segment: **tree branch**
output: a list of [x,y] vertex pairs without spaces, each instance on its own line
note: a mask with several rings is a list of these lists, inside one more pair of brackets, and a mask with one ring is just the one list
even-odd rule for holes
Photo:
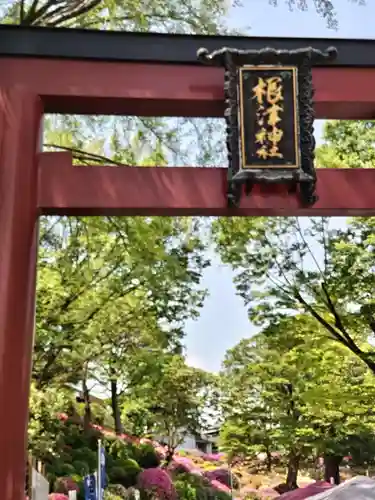
[[[33,0],[33,2],[29,9],[27,13],[25,15],[25,11],[23,14],[23,18],[22,20],[20,15],[20,24],[22,25],[26,25],[31,24],[28,20],[29,18],[33,18],[37,9],[39,2],[39,0]],[[24,4],[24,0],[22,3]]]
[[338,331],[331,325],[309,304],[305,301],[298,291],[296,291],[295,296],[305,307],[319,323],[327,329],[332,335],[334,340],[336,340],[346,347],[354,354],[362,360],[372,372],[375,375],[375,364],[365,352],[363,352],[357,344],[355,344],[353,340],[349,341]]
[[48,26],[56,27],[56,26],[64,23],[64,22],[76,19],[80,16],[88,12],[96,7],[100,4],[102,0],[92,0],[92,2],[86,5],[79,8],[59,17],[56,21],[52,21],[48,23]]
[[327,288],[325,284],[326,283],[322,283],[321,286],[327,300],[327,304],[329,309],[333,315],[335,319],[335,324],[345,338],[348,343],[349,344],[355,349],[359,349],[347,331],[342,322],[341,318],[336,309],[335,305],[334,305]]
[[334,338],[347,347],[350,348],[345,338],[341,336],[340,332],[339,332],[331,325],[311,306],[302,296],[298,291],[295,291],[294,295],[297,300],[308,310],[315,319],[331,333]]
[[49,147],[58,149],[71,152],[73,153],[73,158],[80,159],[91,159],[93,160],[111,164],[117,166],[124,166],[124,165],[116,161],[101,155],[93,153],[86,152],[77,148],[62,146],[55,144],[44,144],[45,147]]

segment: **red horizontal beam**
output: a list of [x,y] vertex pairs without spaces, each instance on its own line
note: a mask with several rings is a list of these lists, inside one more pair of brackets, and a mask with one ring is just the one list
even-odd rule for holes
[[288,194],[287,186],[255,186],[251,196],[243,195],[240,209],[230,209],[226,208],[226,169],[218,168],[176,167],[94,167],[72,166],[69,153],[42,153],[40,157],[38,206],[41,213],[52,215],[184,215],[221,216],[236,215],[265,216],[275,215],[284,216],[345,216],[350,215],[375,216],[375,169],[318,169],[318,191],[319,200],[312,208],[302,208],[296,195]]
[[[0,58],[0,86],[20,85],[29,87],[34,92],[42,96],[46,112],[101,114],[113,114],[147,116],[174,116],[219,117],[223,116],[223,70],[219,68],[200,66],[114,62],[16,58]],[[317,118],[356,119],[370,119],[375,117],[375,68],[318,67],[313,69],[313,79],[316,90],[315,101]]]

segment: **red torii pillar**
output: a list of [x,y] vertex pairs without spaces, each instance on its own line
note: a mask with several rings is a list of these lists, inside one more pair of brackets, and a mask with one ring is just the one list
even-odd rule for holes
[[38,214],[37,201],[37,154],[42,108],[39,96],[21,88],[14,87],[6,90],[0,88],[0,434],[0,498],[7,500],[21,500],[24,496],[24,481],[26,466],[25,458],[28,403],[33,342],[35,299],[35,282],[37,251],[37,218]]

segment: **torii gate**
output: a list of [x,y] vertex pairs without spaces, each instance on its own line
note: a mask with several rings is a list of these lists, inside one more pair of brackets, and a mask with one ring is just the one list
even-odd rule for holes
[[316,118],[355,119],[370,119],[375,117],[375,41],[304,39],[243,38],[123,33],[1,26],[0,32],[0,500],[23,500],[26,448],[26,434],[34,323],[36,258],[37,254],[37,219],[40,214],[57,215],[270,215],[300,216],[375,215],[375,170],[318,170],[317,190],[320,200],[310,208],[303,208],[295,195],[288,193],[286,186],[255,186],[251,197],[243,197],[239,208],[227,208],[225,168],[139,168],[73,167],[70,153],[39,153],[39,130],[43,112],[161,116],[219,117],[223,115],[223,69],[200,66],[196,59],[197,49],[202,46],[212,50],[225,46],[259,49],[266,46],[289,49],[310,46],[323,49],[332,43],[338,48],[339,57],[333,66],[313,68]]

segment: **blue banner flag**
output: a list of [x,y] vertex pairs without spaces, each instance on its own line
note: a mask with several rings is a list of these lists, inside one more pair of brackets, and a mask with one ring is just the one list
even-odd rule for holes
[[101,476],[100,480],[100,484],[103,491],[106,487],[107,485],[106,482],[106,462],[105,449],[103,445],[100,445],[100,474]]
[[93,474],[85,476],[84,480],[84,484],[85,500],[98,500],[97,497],[97,493],[96,478],[95,474]]

